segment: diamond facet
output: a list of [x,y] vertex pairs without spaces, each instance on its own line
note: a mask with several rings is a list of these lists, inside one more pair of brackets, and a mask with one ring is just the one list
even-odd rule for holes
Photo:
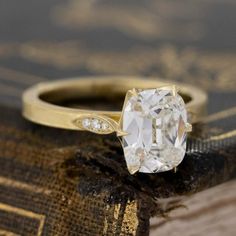
[[161,172],[173,169],[183,160],[186,150],[186,135],[187,117],[187,113],[184,102],[181,96],[173,92],[173,89],[163,88],[155,89],[137,90],[137,93],[132,93],[127,99],[123,109],[122,126],[122,130],[128,134],[122,137],[122,144],[124,149],[124,153],[128,168],[132,174],[139,170],[139,172],[152,173]]

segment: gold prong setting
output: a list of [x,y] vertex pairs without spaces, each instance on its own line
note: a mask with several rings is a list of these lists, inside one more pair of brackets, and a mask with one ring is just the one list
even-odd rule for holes
[[190,123],[186,123],[185,126],[185,131],[188,132],[192,132],[192,125]]
[[174,85],[172,87],[172,92],[173,96],[176,96],[178,92],[178,88]]
[[119,130],[115,133],[117,133],[117,137],[123,137],[128,135],[129,133],[122,130]]

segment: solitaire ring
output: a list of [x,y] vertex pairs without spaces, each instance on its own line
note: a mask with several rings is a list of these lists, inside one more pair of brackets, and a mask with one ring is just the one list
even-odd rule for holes
[[[40,124],[53,127],[75,130],[83,130],[92,132],[98,134],[105,134],[116,133],[122,144],[125,158],[129,172],[133,174],[137,172],[154,173],[167,171],[175,168],[180,164],[184,157],[186,152],[187,133],[192,130],[192,124],[198,122],[205,116],[206,110],[207,96],[205,92],[193,86],[166,80],[128,77],[120,77],[89,77],[41,83],[26,90],[23,95],[23,116],[30,121]],[[124,98],[123,110],[121,106],[118,111],[113,109],[103,110],[98,109],[93,105],[102,99],[105,105],[113,102],[119,98]],[[90,101],[92,109],[85,108],[84,101]],[[72,104],[68,105],[71,100]]]

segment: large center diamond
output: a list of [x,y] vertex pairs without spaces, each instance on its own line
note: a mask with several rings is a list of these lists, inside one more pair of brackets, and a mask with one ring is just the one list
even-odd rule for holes
[[187,113],[183,99],[180,95],[173,93],[172,89],[167,89],[161,88],[157,89],[135,90],[127,95],[126,102],[123,111],[122,129],[127,133],[122,139],[125,157],[129,171],[133,174],[138,171],[148,173],[153,173],[166,171],[174,168],[183,160],[186,150],[186,135]]

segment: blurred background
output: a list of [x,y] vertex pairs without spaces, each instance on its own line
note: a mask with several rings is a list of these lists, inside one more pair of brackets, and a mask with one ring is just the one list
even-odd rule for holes
[[[14,99],[21,93],[22,89],[41,80],[88,75],[118,74],[131,75],[159,76],[165,78],[184,81],[201,87],[207,90],[211,96],[209,108],[211,112],[235,105],[235,83],[236,67],[236,32],[235,28],[236,16],[236,2],[232,0],[147,0],[143,1],[135,0],[116,1],[106,0],[58,0],[40,1],[34,0],[8,1],[0,0],[0,56],[1,100],[9,101],[8,97],[11,97],[11,105],[19,103],[19,99]],[[212,103],[216,98],[218,103]]]
[[[205,89],[209,95],[209,114],[228,110],[235,115],[236,111],[236,0],[230,0],[104,0],[34,0],[8,1],[0,0],[0,101],[2,105],[20,109],[21,103],[20,99],[22,91],[29,86],[42,81],[89,75],[128,75],[155,76],[189,83]],[[171,229],[175,228],[182,235],[198,235],[196,231],[192,232],[183,214],[180,210],[170,224],[166,224],[166,220],[151,219],[151,235],[157,235],[157,227],[160,235],[175,235]],[[223,211],[214,212],[214,216],[207,218],[209,222],[207,230],[211,230],[211,223],[224,217],[232,221],[222,222],[221,233],[225,231],[230,235],[234,234],[232,212],[235,208],[235,204]],[[214,190],[210,193],[201,193],[188,201],[188,205],[192,205],[203,196],[210,201],[215,195],[224,193],[235,201],[235,195],[228,189],[235,189],[235,182],[229,186]],[[198,211],[192,214],[195,229],[204,225],[200,220],[206,211],[201,215],[200,209],[206,209],[208,201],[197,206]],[[188,228],[191,234],[184,234],[183,230]],[[216,235],[214,226],[211,235]]]

